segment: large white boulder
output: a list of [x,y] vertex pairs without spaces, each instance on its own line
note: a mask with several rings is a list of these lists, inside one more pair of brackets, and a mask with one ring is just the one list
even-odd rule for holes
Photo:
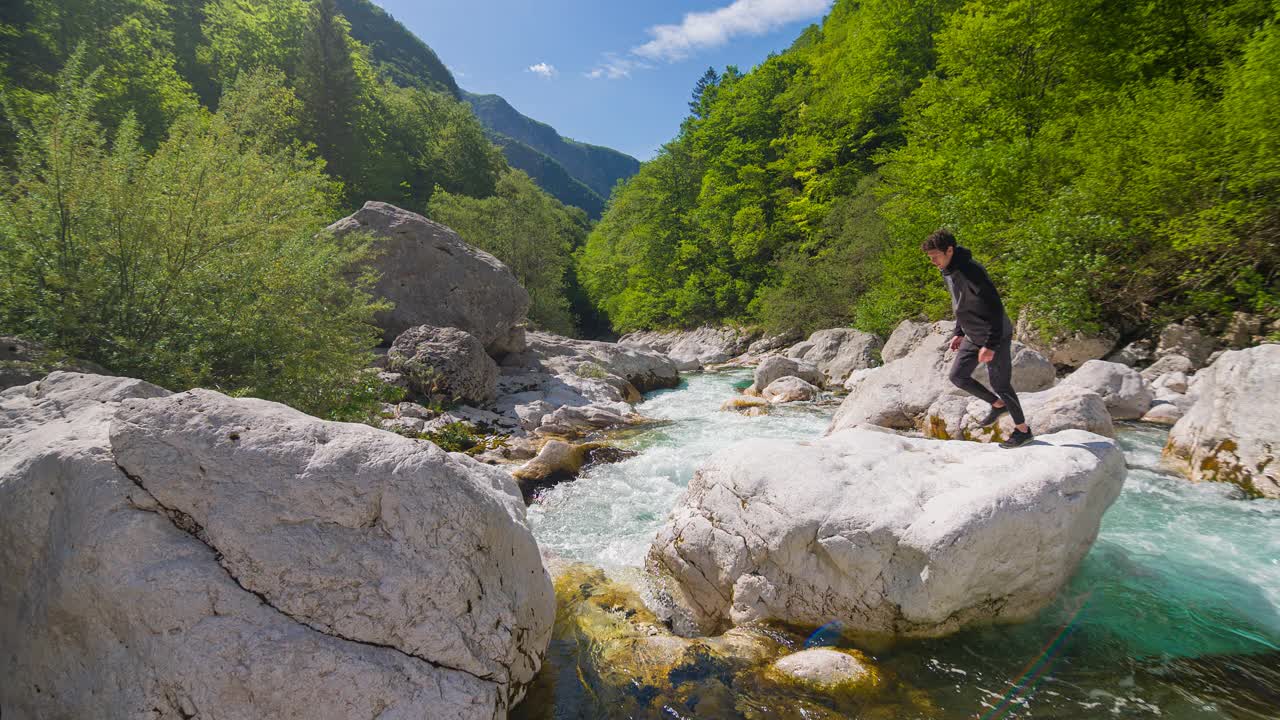
[[1266,344],[1244,350],[1226,352],[1212,365],[1196,374],[1195,401],[1172,429],[1165,452],[1192,480],[1222,481],[1236,483],[1252,494],[1275,498],[1280,497],[1280,344]]
[[772,620],[811,628],[837,620],[847,631],[881,636],[937,637],[972,624],[1026,620],[1048,604],[1070,577],[1096,537],[1102,515],[1119,494],[1126,472],[1123,454],[1111,440],[1084,431],[1066,431],[1011,452],[990,445],[911,438],[862,429],[849,429],[815,441],[752,440],[723,449],[698,470],[681,500],[653,542],[646,565],[659,577],[659,597],[669,603],[678,632],[709,634],[733,625]]
[[370,266],[381,275],[373,294],[393,301],[394,308],[378,314],[377,321],[388,344],[408,328],[422,324],[458,328],[476,336],[493,356],[523,350],[523,324],[531,302],[528,294],[507,266],[490,254],[468,244],[451,229],[415,213],[385,203],[370,201],[355,213],[331,225],[327,230],[339,236],[357,232],[372,235],[377,253]]
[[[877,368],[853,372],[844,385],[849,394],[841,405],[831,423],[828,432],[864,424],[869,424],[896,429],[915,430],[923,428],[927,412],[941,396],[964,394],[950,383],[948,375],[956,353],[949,349],[955,323],[943,321],[934,323],[929,334],[917,342],[907,355]],[[1037,391],[1051,386],[1054,381],[1053,367],[1044,357],[1016,342],[1013,349],[1013,386],[1020,393]],[[981,382],[988,383],[986,366],[979,366],[974,375]]]
[[1123,364],[1098,360],[1088,360],[1061,383],[1091,390],[1102,397],[1111,416],[1118,420],[1140,419],[1150,409],[1155,397],[1155,391],[1139,372]]
[[[1038,435],[1049,434],[1071,429],[1083,430],[1107,437],[1115,437],[1115,429],[1104,399],[1090,389],[1071,385],[1061,384],[1049,389],[1032,393],[1019,393],[1019,400],[1032,432]],[[942,395],[928,410],[921,429],[925,435],[939,439],[960,439],[984,442],[998,442],[1008,438],[1014,430],[1013,420],[1007,412],[996,423],[985,428],[978,424],[991,408],[986,402],[964,395]]]
[[877,355],[884,343],[883,339],[871,334],[848,328],[834,328],[816,331],[805,341],[794,346],[787,351],[787,357],[807,362],[817,367],[825,378],[824,385],[834,388],[842,385],[854,371],[876,366]]
[[782,356],[771,356],[763,359],[754,371],[754,387],[757,391],[761,392],[778,379],[789,376],[799,378],[811,384],[820,384],[825,381],[825,377],[813,364]]
[[553,622],[554,599],[514,483],[506,473],[422,443],[360,425],[323,422],[271,402],[232,399],[205,390],[173,395],[135,380],[55,373],[41,382],[0,393],[0,578],[0,703],[6,717],[214,717],[244,720],[266,717],[376,717],[503,718],[537,671]]

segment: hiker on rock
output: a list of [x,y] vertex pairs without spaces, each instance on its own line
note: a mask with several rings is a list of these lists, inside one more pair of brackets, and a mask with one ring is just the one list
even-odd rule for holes
[[[938,229],[924,241],[923,248],[932,263],[939,268],[950,291],[956,323],[955,334],[949,347],[958,352],[948,378],[955,386],[991,404],[990,410],[980,424],[985,427],[995,422],[1007,411],[1015,424],[1015,430],[1008,439],[1000,444],[1003,448],[1015,448],[1030,442],[1033,437],[1012,384],[1012,340],[1013,328],[997,290],[982,265],[974,260],[969,250],[958,245],[950,230]],[[987,364],[992,390],[988,389],[971,376],[979,363]]]

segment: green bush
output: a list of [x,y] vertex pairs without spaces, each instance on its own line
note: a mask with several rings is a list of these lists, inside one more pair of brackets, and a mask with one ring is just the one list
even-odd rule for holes
[[[18,153],[0,201],[0,326],[45,343],[51,348],[175,390],[199,386],[279,400],[320,415],[348,405],[379,336],[371,321],[379,305],[368,293],[373,277],[347,282],[342,273],[369,256],[368,240],[354,236],[339,240],[320,232],[333,215],[338,188],[302,147],[281,144],[263,113],[246,122],[239,96],[275,96],[288,110],[290,94],[271,73],[247,76],[229,91],[219,114],[198,110],[182,116],[152,154],[140,146],[138,124],[127,116],[110,139],[95,115],[97,73],[86,73],[75,56],[60,77],[59,90],[39,112],[9,119],[18,132]],[[252,137],[236,131],[249,125],[257,127]],[[294,122],[287,112],[274,122]]]

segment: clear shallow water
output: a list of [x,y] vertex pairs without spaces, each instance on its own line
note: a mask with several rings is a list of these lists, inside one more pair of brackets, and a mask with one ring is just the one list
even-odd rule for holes
[[[1097,543],[1057,602],[1031,623],[970,631],[939,641],[904,643],[874,655],[880,666],[928,695],[938,711],[919,718],[1280,718],[1280,501],[1246,501],[1231,485],[1193,484],[1160,468],[1160,452],[1168,432],[1137,424],[1122,428],[1120,437],[1130,468],[1125,490],[1106,516]],[[581,478],[546,491],[528,511],[539,542],[558,555],[631,575],[641,566],[650,541],[703,459],[724,446],[751,437],[811,438],[822,434],[835,405],[782,408],[767,417],[751,418],[717,410],[750,375],[748,371],[690,376],[681,388],[652,394],[640,410],[670,423],[635,434],[620,443],[642,452],[624,463],[594,468]],[[567,696],[552,713],[556,717],[608,717],[576,710]],[[781,706],[750,717],[803,717]],[[747,717],[733,712],[715,717]]]

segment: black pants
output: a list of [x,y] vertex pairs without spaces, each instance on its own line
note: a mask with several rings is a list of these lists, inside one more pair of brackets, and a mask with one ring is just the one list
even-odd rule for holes
[[1025,422],[1024,414],[1012,385],[1012,373],[1011,338],[1007,339],[996,348],[993,360],[987,364],[989,379],[992,385],[991,391],[971,376],[980,363],[978,357],[980,348],[966,337],[963,341],[949,375],[950,381],[957,387],[974,396],[993,404],[998,400],[1003,400],[1015,424],[1020,425]]

